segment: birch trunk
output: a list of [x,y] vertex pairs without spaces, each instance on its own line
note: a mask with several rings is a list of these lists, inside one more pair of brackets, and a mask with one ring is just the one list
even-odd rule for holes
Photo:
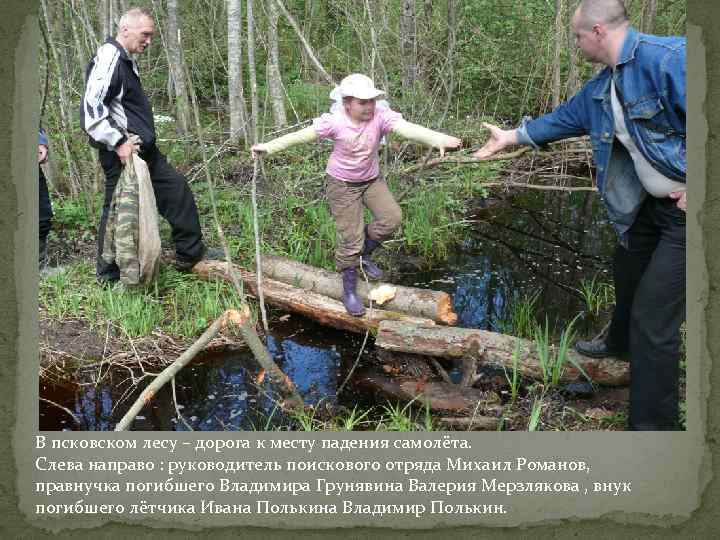
[[259,108],[257,94],[257,85],[255,63],[255,46],[254,23],[254,0],[247,0],[247,10],[246,14],[247,20],[247,41],[248,51],[247,49],[251,104],[251,117],[249,122],[251,138],[253,144],[257,144],[259,136],[258,130]]
[[242,61],[243,63],[242,46],[242,0],[227,0],[228,61],[228,85],[230,120],[230,140],[237,145],[241,137],[248,141],[247,121],[248,115],[244,99]]
[[176,130],[179,135],[183,136],[188,133],[190,124],[190,107],[187,86],[188,82],[185,77],[185,71],[183,67],[184,62],[181,45],[181,37],[177,14],[178,4],[177,0],[167,0],[167,30],[166,34],[167,44],[166,50],[173,83],[175,98],[176,120]]
[[268,16],[268,33],[267,31],[268,53],[267,84],[271,100],[275,127],[278,128],[285,126],[287,123],[286,113],[284,103],[284,97],[280,67],[278,39],[278,24],[279,14],[277,8],[273,1],[267,2]]

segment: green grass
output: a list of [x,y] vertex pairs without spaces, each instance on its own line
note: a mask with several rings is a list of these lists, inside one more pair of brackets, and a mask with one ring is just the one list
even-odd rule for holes
[[528,423],[528,431],[536,431],[539,425],[539,422],[542,414],[543,400],[543,396],[541,395],[534,400],[531,412]]
[[448,256],[450,249],[460,238],[461,234],[467,227],[462,218],[465,208],[451,186],[439,183],[428,186],[421,182],[410,188],[411,192],[402,202],[403,218],[401,229],[401,235],[404,240],[405,248],[417,253],[429,263],[442,260]]
[[369,409],[362,412],[359,412],[356,404],[350,412],[347,415],[338,417],[334,423],[340,431],[354,431],[368,423],[367,419],[372,409]]
[[383,406],[383,413],[376,425],[375,430],[380,431],[411,432],[412,431],[432,431],[434,428],[434,422],[431,415],[428,402],[425,404],[422,417],[419,412],[414,415],[411,407],[415,400],[412,400],[404,405],[397,403],[393,404],[389,403]]
[[578,291],[581,295],[588,313],[596,317],[600,315],[601,312],[614,304],[615,296],[614,286],[610,283],[602,282],[593,277],[591,280],[583,279],[580,284]]
[[111,322],[121,333],[133,339],[150,335],[158,327],[170,334],[182,338],[193,338],[200,334],[226,309],[238,308],[241,302],[231,285],[224,282],[205,282],[187,274],[181,274],[172,267],[163,266],[156,281],[148,287],[128,287],[117,285],[111,288],[103,288],[95,281],[94,268],[89,264],[85,262],[68,266],[66,270],[46,279],[41,280],[39,288],[39,302],[47,311],[49,316],[56,320],[72,318],[85,320],[91,325],[100,326]]
[[518,364],[520,352],[520,341],[519,338],[516,342],[515,348],[512,357],[512,378],[508,373],[504,365],[503,364],[503,369],[506,379],[510,385],[511,393],[511,397],[510,406],[514,405],[518,395],[520,383],[518,368]]
[[524,294],[519,301],[513,303],[510,316],[511,331],[515,336],[523,338],[530,339],[534,336],[534,330],[537,325],[536,313],[537,309],[537,304],[541,294],[541,290],[538,290],[530,294]]
[[574,326],[580,316],[579,313],[561,332],[559,343],[555,346],[551,345],[549,327],[547,319],[544,326],[536,325],[534,332],[534,337],[539,364],[541,371],[543,384],[546,389],[557,387],[563,374],[567,363],[572,363],[588,381],[592,382],[588,375],[574,359],[568,354],[575,335]]

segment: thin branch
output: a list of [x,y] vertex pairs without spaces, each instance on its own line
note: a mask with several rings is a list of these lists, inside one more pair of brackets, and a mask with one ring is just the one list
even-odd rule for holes
[[48,399],[39,396],[39,400],[47,403],[60,409],[70,416],[76,424],[78,426],[82,425],[80,421],[71,410]]
[[326,81],[329,84],[333,85],[335,84],[332,78],[320,63],[310,45],[306,39],[294,18],[286,8],[281,0],[274,0],[276,4],[296,33],[311,61],[317,70]]
[[161,388],[168,382],[202,350],[213,337],[225,326],[230,322],[239,327],[244,325],[251,318],[247,306],[243,313],[233,310],[226,311],[181,355],[169,366],[165,369],[146,387],[138,398],[116,426],[115,431],[127,431],[135,418],[145,405],[149,404]]
[[472,157],[468,157],[448,156],[427,160],[420,164],[417,164],[401,171],[401,174],[408,174],[428,168],[447,163],[464,164],[508,160],[518,157],[529,151],[530,147],[525,146],[513,152],[499,154],[486,159],[480,159]]

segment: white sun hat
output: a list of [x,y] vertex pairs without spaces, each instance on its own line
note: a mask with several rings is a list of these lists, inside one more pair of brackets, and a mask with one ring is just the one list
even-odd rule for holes
[[359,73],[355,73],[345,77],[335,89],[331,93],[331,99],[337,99],[337,97],[354,97],[358,99],[373,99],[386,93],[384,91],[376,89],[372,80],[365,75]]

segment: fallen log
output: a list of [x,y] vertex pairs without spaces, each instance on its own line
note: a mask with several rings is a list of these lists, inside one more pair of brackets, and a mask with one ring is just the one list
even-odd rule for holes
[[420,407],[428,406],[431,410],[456,413],[476,414],[475,418],[480,418],[484,412],[497,422],[496,416],[502,411],[499,397],[496,393],[484,391],[471,387],[461,387],[455,384],[412,378],[389,377],[381,374],[368,372],[357,376],[354,384],[359,387],[380,392],[390,398],[406,402],[414,401]]
[[[411,324],[434,326],[434,322],[428,319],[410,316],[399,312],[380,309],[367,310],[364,317],[354,317],[348,314],[342,303],[334,299],[265,277],[262,282],[265,301],[280,308],[303,315],[325,325],[350,332],[363,333],[367,330],[376,330],[382,320],[396,320]],[[217,279],[231,281],[226,262],[219,261],[203,260],[196,264],[192,271],[199,277],[206,280]],[[256,274],[235,267],[238,276],[254,295],[257,288]]]
[[[262,262],[262,270],[264,275],[275,280],[338,300],[342,298],[342,280],[340,274],[311,266],[277,256],[265,256]],[[451,296],[444,292],[398,286],[393,285],[397,290],[395,298],[382,305],[383,309],[401,312],[416,317],[426,318],[447,325],[453,325],[457,323],[457,315],[454,311]],[[371,289],[383,283],[374,283],[370,285],[364,282],[359,282],[357,289],[358,295],[366,306],[368,305],[368,295]]]
[[[460,328],[416,326],[393,321],[382,321],[375,342],[377,347],[391,351],[406,352],[433,357],[462,358],[481,349],[483,362],[490,365],[503,366],[510,372],[513,368],[513,354],[517,338],[513,336],[481,330]],[[572,361],[567,363],[560,381],[566,383],[585,379],[583,374],[572,362],[576,364],[596,383],[607,386],[620,386],[629,384],[630,378],[629,364],[612,358],[598,359],[589,358],[570,350],[567,358]],[[528,340],[520,339],[520,353],[518,361],[518,370],[522,376],[542,380],[542,369],[537,358],[535,345]]]

